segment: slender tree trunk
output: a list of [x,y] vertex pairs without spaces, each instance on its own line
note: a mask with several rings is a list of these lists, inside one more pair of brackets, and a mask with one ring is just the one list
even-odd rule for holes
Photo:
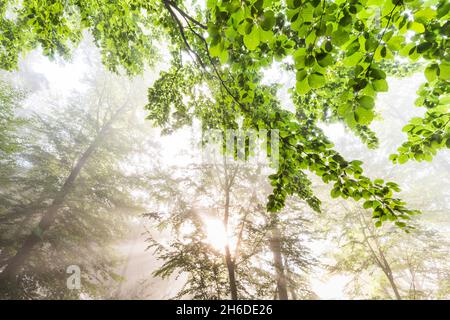
[[287,280],[284,268],[282,255],[281,244],[281,234],[279,229],[275,221],[275,224],[272,231],[272,235],[270,239],[270,247],[273,254],[274,264],[276,273],[277,289],[279,300],[288,300],[287,285]]
[[382,262],[383,260],[383,264],[381,267],[387,278],[394,292],[395,296],[397,300],[402,300],[402,299],[397,286],[394,279],[392,270],[381,249],[379,247],[379,251]]
[[[237,293],[237,288],[235,272],[235,264],[232,258],[230,249],[229,244],[227,238],[227,242],[225,246],[225,258],[228,272],[230,288],[230,294],[232,300],[238,300]],[[228,237],[228,224],[229,216],[230,194],[230,190],[229,186],[226,186],[225,193],[225,206],[224,223],[225,233]]]
[[226,158],[224,158],[224,189],[225,195],[224,216],[223,223],[226,236],[227,236],[225,248],[225,260],[228,272],[230,289],[230,295],[232,300],[238,300],[236,277],[235,270],[235,263],[232,257],[228,239],[228,228],[229,218],[230,196],[230,192],[231,186],[233,182],[234,177],[229,177],[227,167]]
[[226,244],[225,251],[225,256],[228,272],[229,279],[230,285],[230,292],[231,298],[232,300],[236,300],[238,299],[237,294],[237,287],[235,275],[235,265],[232,259],[231,260],[231,255],[228,244],[227,246]]
[[69,174],[60,190],[55,196],[51,204],[44,213],[37,226],[32,233],[28,235],[23,243],[14,256],[13,256],[6,262],[6,266],[0,276],[0,280],[14,281],[17,275],[37,244],[41,242],[43,233],[49,229],[54,224],[57,214],[65,199],[74,186],[74,183],[80,172],[88,160],[99,145],[101,140],[106,134],[117,117],[122,111],[123,111],[125,106],[119,108],[111,118],[102,128],[92,142],[79,159]]
[[401,296],[400,295],[396,284],[392,276],[393,275],[387,275],[387,277],[391,285],[391,287],[392,287],[397,300],[402,300]]
[[[385,256],[382,248],[378,240],[378,236],[373,230],[373,226],[367,222],[362,212],[359,212],[360,222],[362,233],[363,231],[364,240],[372,254],[373,258],[375,259],[376,263],[381,269],[386,276],[394,292],[395,296],[397,300],[401,300],[401,297],[394,279],[391,267]],[[371,233],[371,237],[374,241],[378,255],[377,254],[372,246],[366,233],[366,229]]]

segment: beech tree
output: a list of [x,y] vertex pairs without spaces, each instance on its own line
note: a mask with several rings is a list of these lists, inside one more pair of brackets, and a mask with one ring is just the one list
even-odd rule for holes
[[[195,3],[187,8],[183,2],[169,0],[157,1],[123,0],[114,2],[100,1],[25,0],[19,4],[14,1],[3,1],[0,7],[1,19],[1,67],[11,70],[16,67],[20,53],[39,46],[47,56],[68,55],[71,47],[80,41],[83,29],[89,31],[102,51],[104,64],[116,72],[121,66],[130,74],[139,73],[154,53],[156,34],[167,43],[175,56],[182,50],[192,56],[190,61],[177,61],[150,92],[149,110],[161,107],[150,117],[160,122],[195,116],[205,120],[198,99],[158,104],[154,103],[181,94],[197,98],[193,85],[208,85],[211,95],[209,103],[216,106],[205,126],[225,129],[236,124],[236,117],[243,116],[245,128],[280,130],[280,167],[270,178],[276,185],[267,205],[268,211],[277,212],[284,206],[286,196],[296,194],[295,178],[299,171],[308,169],[334,185],[333,194],[345,198],[363,199],[370,206],[377,225],[388,219],[406,229],[405,219],[416,211],[408,209],[402,201],[393,195],[399,190],[397,184],[367,177],[362,174],[361,162],[346,160],[336,151],[317,125],[319,120],[328,121],[338,119],[369,143],[373,138],[369,127],[376,112],[374,105],[377,93],[389,89],[381,62],[403,57],[411,61],[424,60],[427,81],[419,91],[417,104],[427,110],[423,118],[415,118],[404,128],[409,138],[390,159],[397,162],[430,160],[438,150],[450,146],[448,102],[450,69],[448,50],[449,16],[450,5],[444,0],[357,0],[353,1],[301,0],[275,1],[253,0],[207,1],[204,7]],[[297,74],[296,88],[292,88],[292,99],[297,109],[295,113],[285,110],[275,94],[275,89],[261,84],[261,70],[272,64],[275,59]],[[337,88],[335,98],[331,101],[320,93],[331,86]],[[224,121],[222,114],[233,113],[231,119]]]
[[[133,96],[136,85],[128,86],[119,78],[97,70],[96,76],[89,80],[87,92],[71,97],[68,103],[53,103],[47,112],[31,114],[25,118],[25,122],[17,133],[21,147],[8,155],[1,154],[0,161],[10,163],[7,172],[1,174],[0,205],[0,245],[0,267],[1,297],[14,299],[102,297],[107,296],[108,285],[121,280],[116,267],[121,258],[113,248],[113,244],[126,235],[131,216],[144,212],[142,201],[133,197],[132,192],[147,187],[146,182],[140,175],[124,170],[124,163],[132,164],[132,155],[140,154],[144,145],[146,155],[151,154],[155,145],[145,137],[150,131],[143,121],[138,126],[136,104],[139,96]],[[66,267],[76,264],[81,270],[82,289],[69,291],[66,284]],[[12,117],[10,124],[16,122],[18,118]],[[17,94],[12,90],[7,94]]]
[[[444,233],[438,229],[433,228],[422,222],[416,222],[414,232],[408,234],[390,226],[377,228],[371,223],[363,209],[341,203],[334,209],[329,209],[330,216],[327,224],[335,224],[340,220],[340,227],[329,227],[328,233],[338,245],[340,250],[328,253],[337,261],[329,268],[332,274],[347,274],[351,278],[346,288],[350,297],[358,296],[373,299],[445,299],[449,294],[448,285],[448,266],[446,249],[449,243]],[[365,284],[370,278],[370,285]]]
[[[209,299],[243,299],[250,298],[279,299],[283,300],[314,297],[307,279],[309,271],[316,261],[302,239],[310,234],[310,224],[308,220],[312,214],[304,200],[290,201],[285,209],[278,214],[268,213],[264,207],[264,195],[271,192],[271,187],[267,182],[260,167],[254,167],[237,162],[220,161],[212,166],[189,167],[158,173],[152,177],[156,184],[155,194],[151,197],[158,200],[153,212],[146,214],[152,222],[149,232],[149,247],[162,262],[162,266],[153,273],[166,279],[170,276],[187,277],[185,284],[175,297],[180,298]],[[168,232],[169,236],[160,235],[156,230]],[[313,197],[306,189],[304,198]]]
[[[372,122],[378,115],[375,106],[378,93],[390,89],[385,75],[393,62],[409,66],[420,64],[426,79],[417,93],[416,105],[425,109],[424,116],[412,118],[402,130],[408,134],[406,140],[390,158],[394,163],[403,164],[409,161],[431,161],[442,148],[450,148],[450,56],[449,51],[450,3],[445,0],[208,0],[204,3],[178,0],[5,0],[0,3],[0,67],[7,70],[17,69],[20,56],[38,48],[48,57],[70,57],[71,50],[79,44],[84,32],[90,33],[101,52],[104,65],[111,71],[137,75],[158,56],[161,44],[168,48],[171,58],[170,65],[148,91],[148,120],[169,132],[199,119],[203,130],[216,129],[226,131],[231,129],[279,131],[279,162],[274,173],[268,176],[273,189],[267,200],[265,211],[275,214],[282,211],[290,195],[302,198],[310,183],[306,172],[311,172],[332,186],[331,197],[351,198],[368,210],[376,227],[381,227],[385,221],[392,221],[399,228],[409,231],[412,225],[407,220],[419,211],[409,207],[397,195],[400,190],[398,183],[364,175],[362,161],[345,158],[338,152],[320,127],[321,123],[341,122],[370,148],[377,148],[377,137],[371,129]],[[37,232],[30,234],[20,246],[16,246],[2,273],[3,278],[12,273],[48,231],[56,213],[79,171],[66,175],[66,184],[59,185],[46,214],[42,215]],[[264,70],[278,64],[278,70],[295,76],[295,85],[289,89],[290,96],[284,100],[278,98],[278,86],[263,83]],[[80,169],[93,150],[87,147],[79,158]],[[118,117],[123,113],[123,109],[116,109]]]

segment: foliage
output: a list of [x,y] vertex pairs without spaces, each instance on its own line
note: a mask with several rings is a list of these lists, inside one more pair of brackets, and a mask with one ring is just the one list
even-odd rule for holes
[[[388,74],[405,75],[417,66],[422,67],[426,80],[419,90],[416,105],[426,109],[424,116],[412,118],[403,129],[408,138],[390,158],[395,163],[404,164],[410,160],[431,161],[440,149],[450,148],[449,78],[450,70],[449,40],[450,28],[450,3],[445,0],[208,0],[205,7],[195,1],[160,0],[5,0],[0,3],[0,67],[7,70],[17,69],[20,55],[38,47],[50,58],[59,55],[68,58],[72,48],[78,44],[84,31],[91,33],[101,51],[103,62],[110,70],[135,75],[157,59],[156,41],[164,42],[172,58],[171,64],[148,91],[148,119],[169,133],[200,118],[203,129],[279,130],[280,152],[278,171],[268,176],[273,189],[268,197],[267,210],[253,208],[252,213],[282,221],[290,196],[299,196],[318,212],[320,203],[311,190],[310,171],[332,186],[331,197],[360,201],[363,208],[369,210],[377,228],[387,219],[408,232],[410,215],[417,214],[395,195],[401,190],[396,183],[364,176],[361,161],[344,159],[320,128],[320,123],[341,122],[370,148],[378,147],[378,138],[370,126],[380,117],[375,107],[378,93],[389,91]],[[112,109],[101,104],[80,114],[76,108],[65,108],[60,112],[33,119],[24,132],[24,136],[36,138],[23,143],[29,148],[18,150],[13,131],[16,126],[13,115],[16,93],[8,87],[0,89],[0,149],[2,160],[14,164],[14,169],[8,169],[2,186],[0,215],[3,220],[1,263],[14,252],[23,236],[31,232],[42,235],[34,226],[34,216],[22,212],[38,213],[45,209],[71,170],[72,165],[98,132],[99,118],[93,110],[105,112],[104,119],[110,119]],[[142,181],[124,175],[115,157],[137,141],[124,134],[117,138],[125,145],[103,143],[83,172],[76,187],[64,203],[64,210],[79,213],[79,220],[61,219],[44,236],[54,247],[74,249],[82,240],[67,230],[78,230],[99,241],[112,237],[111,231],[121,231],[116,215],[111,220],[113,228],[107,228],[99,222],[99,215],[131,202],[129,184],[140,185]],[[164,276],[174,273],[180,266],[192,276],[182,294],[192,294],[196,297],[221,297],[226,293],[223,258],[204,244],[204,232],[196,216],[177,215],[189,212],[190,202],[180,197],[183,190],[170,190],[175,181],[166,187],[172,196],[176,194],[179,207],[162,222],[176,227],[187,219],[196,227],[187,244],[177,238],[169,249],[153,242],[165,264],[158,274]],[[243,263],[237,273],[241,275],[241,293],[243,297],[269,296],[274,276]],[[34,295],[57,277],[37,272],[38,266],[54,259],[53,251],[43,245],[23,272],[35,275],[22,283],[28,295]],[[290,74],[295,80],[289,101],[278,98],[278,86],[264,84],[264,73],[275,61],[281,66],[276,71]],[[266,221],[253,230],[247,229],[249,239],[269,226]],[[214,292],[205,291],[203,280],[219,286]],[[242,255],[253,247],[265,251],[251,242],[245,242]],[[97,257],[98,249],[84,252],[82,256]],[[53,297],[67,294],[57,285]],[[375,229],[371,224],[366,226],[377,235],[384,229]],[[85,227],[89,223],[99,227],[95,232]],[[254,271],[259,276],[251,279],[244,276]],[[63,254],[58,257],[66,262],[72,258]],[[356,255],[368,254],[363,246]],[[294,104],[295,112],[287,110],[290,103]],[[396,241],[411,239],[402,234]],[[88,203],[78,200],[86,197],[92,200]],[[200,263],[204,269],[192,268]],[[205,259],[197,259],[200,251]],[[109,276],[111,269],[104,267]],[[13,223],[16,230],[8,228]]]
[[144,12],[152,7],[145,1],[132,1],[124,0],[116,1],[100,0],[96,1],[74,0],[27,0],[23,1],[7,0],[0,3],[0,67],[8,70],[17,68],[18,57],[21,52],[26,52],[39,46],[45,55],[52,57],[56,54],[66,57],[70,55],[71,48],[80,42],[83,30],[88,30],[94,36],[95,42],[101,50],[104,64],[110,69],[116,71],[120,65],[130,74],[135,74],[141,71],[146,63],[150,63],[155,52],[153,48],[154,44],[152,39],[157,33],[151,33],[152,22]]
[[[269,211],[279,211],[284,205],[287,195],[295,194],[295,177],[299,171],[307,169],[322,177],[325,182],[334,183],[333,195],[365,200],[379,224],[388,219],[400,222],[415,212],[406,208],[402,201],[392,196],[399,189],[396,184],[363,177],[359,161],[347,161],[336,152],[317,126],[318,114],[328,118],[329,114],[343,122],[372,147],[376,146],[376,139],[368,127],[375,117],[375,99],[378,92],[387,91],[386,73],[380,68],[383,61],[404,57],[414,61],[422,58],[428,63],[425,72],[427,82],[419,93],[418,104],[428,109],[424,118],[414,119],[405,129],[408,133],[408,140],[399,150],[399,156],[392,156],[392,160],[402,163],[411,158],[429,160],[436,151],[449,145],[448,98],[448,38],[450,6],[446,0],[355,0],[351,1],[303,0],[271,1],[257,0],[243,1],[235,0],[207,1],[205,9],[195,4],[188,8],[178,1],[70,1],[48,0],[46,5],[30,0],[17,7],[10,0],[1,6],[2,66],[9,69],[16,67],[18,52],[36,47],[39,43],[46,55],[66,54],[70,43],[77,43],[82,29],[89,29],[102,49],[104,63],[114,71],[121,64],[130,74],[142,70],[143,62],[149,59],[151,42],[144,32],[167,34],[176,55],[186,49],[194,61],[183,63],[183,67],[194,69],[186,73],[178,73],[181,78],[188,78],[190,73],[205,73],[207,86],[214,80],[216,84],[209,88],[213,99],[222,108],[213,113],[211,125],[225,129],[229,125],[216,118],[232,110],[244,117],[244,124],[255,129],[279,129],[281,138],[280,169],[271,179],[277,186],[268,202]],[[282,61],[292,60],[296,77],[296,86],[292,93],[298,114],[283,110],[272,89],[261,84],[261,70],[275,60]],[[167,104],[160,110],[155,110],[150,99],[151,116],[159,125],[169,120],[160,116],[167,113]],[[197,76],[176,88],[182,93],[182,85],[191,88],[205,84],[203,76]],[[174,88],[156,87],[149,95],[154,98],[153,91],[166,98]],[[333,84],[341,88],[331,104],[327,93]],[[178,112],[170,115],[176,118],[186,118]],[[6,14],[9,9],[16,16],[10,19]]]
[[24,124],[24,120],[16,116],[18,106],[26,94],[15,88],[5,81],[0,78],[0,155],[4,158],[18,150],[20,144],[17,135],[18,127]]
[[[32,113],[20,133],[22,148],[12,155],[16,161],[2,179],[0,194],[0,269],[8,264],[31,234],[38,234],[41,239],[18,272],[16,283],[7,286],[2,284],[0,294],[2,298],[29,299],[47,298],[59,299],[108,296],[111,286],[122,280],[115,269],[121,257],[113,249],[114,244],[125,236],[132,216],[143,211],[143,205],[132,193],[146,187],[146,182],[140,175],[124,169],[125,163],[132,164],[133,158],[145,145],[149,154],[153,147],[152,143],[148,144],[144,136],[149,133],[137,124],[138,114],[133,107],[133,90],[127,92],[125,83],[110,75],[99,73],[88,82],[89,90],[82,95],[73,95],[67,104],[57,104],[49,108],[48,112]],[[67,193],[52,225],[44,232],[38,223],[64,188],[78,161],[89,147],[101,137],[95,151],[88,160],[75,181],[74,187]],[[66,285],[67,276],[66,269],[68,265],[78,265],[81,269],[82,290],[69,290]],[[101,136],[102,129],[125,103],[127,107],[113,124],[107,136]],[[114,93],[106,95],[104,89]]]

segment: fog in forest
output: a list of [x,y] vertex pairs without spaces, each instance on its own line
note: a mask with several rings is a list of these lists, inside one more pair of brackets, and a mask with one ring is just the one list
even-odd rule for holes
[[[308,173],[315,196],[289,197],[284,208],[275,217],[264,210],[272,188],[266,176],[275,171],[263,163],[240,161],[221,155],[206,163],[202,157],[201,124],[195,121],[176,129],[162,130],[146,119],[147,91],[170,62],[162,43],[159,63],[140,76],[132,78],[111,73],[102,66],[100,54],[88,35],[69,61],[49,60],[35,50],[21,60],[19,71],[0,73],[0,103],[13,106],[11,118],[15,127],[9,134],[14,152],[0,160],[0,270],[4,270],[15,252],[22,250],[26,260],[16,259],[24,275],[17,287],[0,287],[0,297],[26,299],[109,299],[230,298],[229,267],[233,265],[239,298],[277,298],[277,282],[283,282],[288,299],[450,299],[450,153],[448,149],[439,151],[432,162],[410,162],[400,165],[388,160],[406,138],[402,129],[412,117],[423,115],[424,109],[414,105],[418,88],[425,80],[421,68],[404,78],[388,77],[389,91],[381,94],[376,101],[377,118],[371,126],[379,140],[378,148],[371,150],[340,123],[322,124],[323,130],[346,159],[361,160],[366,176],[397,182],[402,191],[398,194],[411,208],[420,210],[422,214],[412,216],[410,222],[414,228],[408,233],[388,222],[376,228],[369,211],[363,207],[364,200],[333,198],[330,194],[332,187],[313,174]],[[295,85],[295,75],[274,66],[266,70],[264,83],[279,83],[279,100],[289,100],[288,88]],[[55,202],[59,202],[45,235],[45,242],[28,248],[24,245],[42,237],[38,224],[45,212],[51,212]],[[70,288],[69,265],[80,269],[80,281]],[[320,200],[320,210],[314,210]]]

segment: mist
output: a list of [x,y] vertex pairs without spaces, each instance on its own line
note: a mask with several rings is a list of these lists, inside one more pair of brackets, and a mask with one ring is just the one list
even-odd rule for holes
[[[363,161],[362,167],[368,177],[394,181],[401,187],[400,198],[422,213],[410,219],[414,228],[408,233],[387,223],[377,228],[361,202],[330,197],[332,187],[307,170],[304,179],[309,178],[315,195],[289,196],[285,207],[275,216],[266,212],[265,207],[273,188],[266,177],[276,171],[266,163],[247,162],[223,155],[206,164],[202,157],[201,122],[187,122],[172,130],[163,130],[147,119],[148,90],[168,67],[170,56],[162,52],[160,63],[148,67],[142,76],[131,77],[110,72],[102,65],[101,54],[90,36],[86,36],[69,60],[45,58],[40,51],[33,51],[21,59],[17,71],[1,73],[0,80],[5,89],[20,97],[15,102],[14,117],[19,123],[11,135],[19,144],[11,155],[2,155],[0,179],[0,271],[4,271],[14,253],[24,249],[28,258],[21,268],[22,280],[15,287],[1,287],[1,297],[25,299],[229,299],[228,273],[230,264],[234,266],[237,284],[234,290],[240,298],[272,299],[277,296],[277,281],[284,281],[287,299],[440,299],[450,298],[450,153],[448,149],[439,151],[432,162],[411,162],[401,165],[392,163],[389,158],[407,137],[402,129],[412,117],[423,115],[423,108],[415,107],[416,92],[426,80],[420,69],[404,78],[388,77],[389,91],[378,96],[375,108],[378,114],[371,126],[379,140],[378,148],[371,150],[340,123],[321,123],[322,129],[346,159]],[[264,76],[281,85],[278,90],[280,99],[288,99],[288,89],[295,80],[295,74],[285,73],[280,79],[274,76],[285,72],[276,66]],[[67,285],[70,275],[66,270],[71,265],[79,266],[81,274],[80,288],[70,289]],[[37,225],[41,217],[55,209],[44,235]],[[29,250],[20,244],[35,241],[46,239]],[[280,280],[279,264],[286,268]],[[320,200],[320,210],[314,209]],[[227,223],[224,230],[224,213]]]

